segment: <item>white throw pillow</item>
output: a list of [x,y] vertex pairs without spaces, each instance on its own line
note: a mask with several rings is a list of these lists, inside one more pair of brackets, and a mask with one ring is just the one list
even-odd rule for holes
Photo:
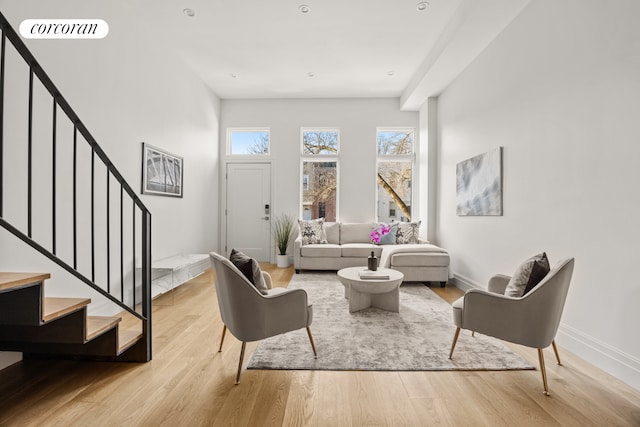
[[394,222],[394,224],[398,224],[398,228],[396,236],[396,244],[415,244],[419,243],[419,231],[421,220],[416,222]]
[[300,229],[300,233],[302,237],[302,245],[313,244],[326,244],[328,243],[324,229],[324,218],[318,218],[320,219],[308,220],[298,220]]

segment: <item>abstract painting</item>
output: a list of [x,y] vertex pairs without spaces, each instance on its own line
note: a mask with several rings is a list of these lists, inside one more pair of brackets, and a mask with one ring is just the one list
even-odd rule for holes
[[498,148],[463,161],[456,165],[457,216],[502,216],[502,146]]
[[178,197],[182,197],[183,163],[182,158],[169,153],[145,143],[142,143],[142,194],[148,194]]

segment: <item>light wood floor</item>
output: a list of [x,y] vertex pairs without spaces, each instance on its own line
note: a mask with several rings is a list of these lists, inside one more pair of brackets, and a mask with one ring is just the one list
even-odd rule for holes
[[[0,425],[17,426],[286,426],[436,426],[640,426],[640,393],[607,375],[560,347],[560,353],[564,366],[556,366],[551,349],[546,351],[551,397],[544,397],[539,371],[480,372],[341,372],[319,371],[243,371],[240,386],[233,383],[241,344],[228,333],[222,354],[217,352],[222,328],[219,318],[212,273],[206,274],[153,301],[153,360],[146,364],[26,360],[0,372]],[[285,287],[293,274],[293,269],[279,269],[266,265],[264,269],[271,271],[276,285]],[[462,293],[451,285],[442,290],[437,286],[432,289],[450,302]],[[537,367],[536,350],[513,346],[515,350]],[[247,348],[246,364],[257,343],[249,343]]]

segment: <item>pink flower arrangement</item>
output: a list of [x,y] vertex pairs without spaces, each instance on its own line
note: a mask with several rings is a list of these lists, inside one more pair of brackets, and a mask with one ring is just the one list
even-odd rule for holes
[[373,244],[379,244],[380,242],[381,237],[387,234],[391,231],[391,225],[383,224],[382,223],[378,225],[371,231],[370,235],[370,239]]

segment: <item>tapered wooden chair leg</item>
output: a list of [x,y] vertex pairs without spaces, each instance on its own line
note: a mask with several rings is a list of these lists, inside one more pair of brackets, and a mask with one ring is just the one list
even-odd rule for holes
[[461,328],[459,326],[456,330],[453,340],[449,356],[449,359],[452,359],[452,356],[458,339],[460,331]]
[[238,385],[240,381],[240,376],[243,363],[244,356],[246,344],[243,340],[242,344],[237,374],[236,378],[235,385]]
[[562,365],[557,348],[555,341],[554,339],[552,342],[552,346],[556,357],[557,363],[558,365],[562,366]]
[[306,328],[308,335],[309,339],[311,344],[314,355],[315,360],[316,359],[318,358],[314,342],[311,332],[309,327]]
[[544,389],[544,394],[548,396],[550,395],[548,388],[547,378],[546,373],[545,364],[544,360],[543,349],[539,348],[538,351],[538,355],[540,366],[543,381]]
[[226,329],[226,325],[223,326],[223,330],[222,332],[220,344],[218,352],[221,352],[227,328]]

